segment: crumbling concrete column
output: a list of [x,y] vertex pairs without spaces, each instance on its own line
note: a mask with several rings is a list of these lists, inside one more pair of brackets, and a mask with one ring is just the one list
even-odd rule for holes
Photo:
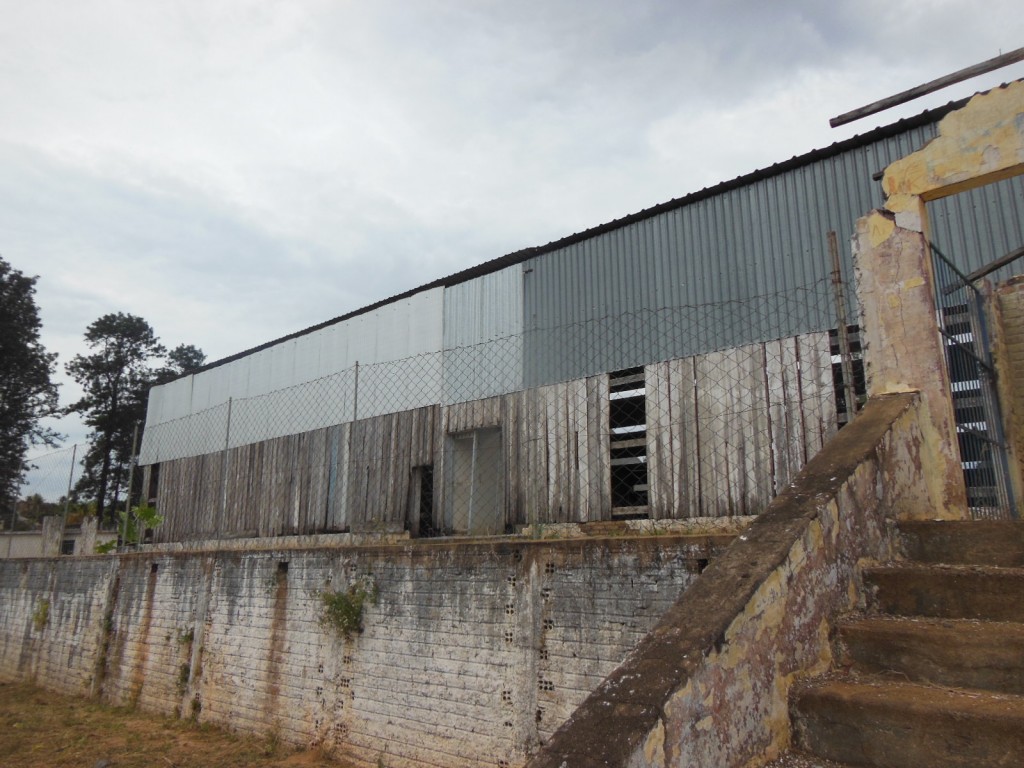
[[81,528],[75,554],[78,555],[90,555],[95,553],[98,525],[98,519],[95,515],[83,519],[81,523]]
[[918,461],[926,468],[928,505],[934,509],[904,508],[896,511],[900,517],[966,517],[966,496],[943,344],[938,330],[928,232],[927,202],[1024,173],[1024,83],[1017,82],[974,96],[964,108],[948,114],[939,124],[937,137],[919,150],[891,164],[885,170],[882,185],[887,197],[885,211],[874,211],[858,221],[854,251],[863,316],[862,329],[869,395],[915,390],[921,391],[921,429],[924,440]]
[[923,438],[919,454],[911,458],[919,465],[908,469],[926,478],[923,498],[898,500],[894,513],[901,519],[963,518],[967,513],[966,496],[943,344],[937,323],[930,255],[924,233],[897,226],[895,214],[875,210],[858,221],[853,245],[858,291],[862,310],[861,330],[869,396],[916,391],[920,392],[919,424]]
[[997,389],[1002,411],[1005,438],[1010,451],[1010,474],[1019,513],[1024,503],[1024,390],[1017,383],[1024,380],[1024,275],[1018,275],[999,285],[993,290],[990,305],[990,323],[992,331],[992,352],[997,375]]
[[47,516],[43,518],[42,530],[41,555],[44,557],[55,557],[61,555],[61,546],[63,538],[63,519],[59,516]]

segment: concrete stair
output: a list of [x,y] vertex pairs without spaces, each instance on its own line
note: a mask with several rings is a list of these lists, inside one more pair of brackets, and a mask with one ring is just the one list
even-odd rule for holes
[[1024,767],[1024,524],[1012,522],[914,523],[900,525],[907,561],[864,570],[864,581],[872,597],[872,614],[843,621],[837,631],[835,673],[796,692],[790,701],[795,752],[772,765],[783,766],[869,766],[873,768]]

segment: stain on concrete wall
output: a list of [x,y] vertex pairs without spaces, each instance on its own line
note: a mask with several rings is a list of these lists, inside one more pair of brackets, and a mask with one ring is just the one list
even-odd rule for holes
[[[136,554],[118,557],[0,562],[0,676],[25,679],[72,694],[98,693],[104,700],[261,734],[273,731],[288,743],[336,745],[360,765],[375,766],[381,756],[389,766],[518,766],[547,739],[643,636],[731,537],[662,535],[594,540],[461,542],[335,549]],[[322,623],[322,592],[344,590],[354,583],[372,586],[373,599],[363,608],[362,629],[346,637]],[[50,602],[48,622],[33,621],[43,600]]]

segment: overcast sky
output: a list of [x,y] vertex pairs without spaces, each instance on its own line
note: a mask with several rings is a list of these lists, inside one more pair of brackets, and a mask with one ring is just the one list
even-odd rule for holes
[[[485,260],[553,240],[1024,75],[1024,64],[1010,67],[839,130],[829,129],[829,117],[1024,45],[1024,17],[1019,0],[874,0],[819,2],[470,1],[180,0],[176,2],[0,0],[0,254],[23,272],[37,275],[45,344],[65,362],[84,348],[80,337],[91,320],[121,310],[146,317],[167,346],[195,343],[213,360],[317,323]],[[59,425],[73,442],[85,438],[81,426],[66,420]],[[62,402],[78,394],[62,375]]]

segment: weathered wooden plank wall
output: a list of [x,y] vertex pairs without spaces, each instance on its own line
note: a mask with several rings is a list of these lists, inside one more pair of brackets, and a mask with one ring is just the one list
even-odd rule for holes
[[647,399],[649,512],[654,519],[757,514],[780,489],[786,486],[802,465],[819,450],[837,427],[828,333],[810,334],[650,365],[645,368]]
[[[611,518],[609,376],[602,375],[449,406],[429,406],[237,447],[224,452],[166,462],[161,466],[157,505],[166,520],[156,535],[164,541],[233,536],[270,536],[337,531],[415,531],[419,523],[416,485],[424,467],[433,468],[432,504],[435,528],[443,527],[452,499],[448,497],[452,437],[480,429],[501,428],[503,476],[503,521],[493,521],[492,531],[531,523],[584,522]],[[649,515],[655,519],[757,514],[835,430],[836,416],[827,333],[805,335],[648,365],[645,369]]]

